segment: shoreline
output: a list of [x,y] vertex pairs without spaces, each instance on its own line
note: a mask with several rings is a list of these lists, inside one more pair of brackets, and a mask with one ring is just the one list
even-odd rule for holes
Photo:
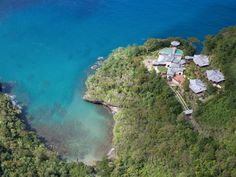
[[[4,85],[2,90],[0,92],[4,95],[10,99],[12,105],[16,108],[17,108],[20,120],[21,120],[25,127],[24,126],[25,131],[33,131],[37,136],[37,137],[40,141],[47,149],[55,152],[56,153],[58,158],[65,161],[70,161],[69,158],[66,157],[65,154],[62,154],[57,151],[55,145],[54,145],[47,140],[46,139],[44,136],[39,135],[38,131],[36,129],[32,128],[32,126],[28,119],[26,118],[27,116],[27,107],[17,100],[16,95],[12,95],[11,93],[6,91],[6,86]],[[83,96],[83,100],[99,105],[103,105],[103,106],[108,112],[112,113],[112,118],[114,122],[110,125],[108,126],[110,127],[108,133],[107,138],[110,143],[109,147],[105,148],[106,147],[103,147],[105,151],[104,152],[104,156],[109,158],[112,155],[111,150],[112,152],[114,151],[113,142],[113,131],[115,123],[113,116],[115,114],[119,111],[119,108],[115,106],[108,104],[105,103],[101,101],[92,100],[84,97]],[[84,163],[85,164],[89,166],[94,166],[94,162],[95,163],[100,160],[93,160],[93,162],[86,163],[85,161],[76,159],[75,161]]]
[[103,106],[107,109],[114,115],[120,111],[120,107],[107,103],[101,100],[91,99],[91,97],[87,94],[86,93],[83,97],[83,101],[84,100],[91,103],[98,105],[102,105]]
[[116,154],[116,150],[113,143],[114,133],[113,131],[116,124],[116,120],[114,119],[114,115],[118,113],[119,112],[121,108],[117,106],[109,104],[101,100],[90,99],[92,98],[86,93],[83,97],[83,100],[96,105],[101,105],[107,110],[112,113],[113,116],[112,117],[114,121],[114,126],[113,124],[112,130],[111,147],[107,153],[106,152],[106,157],[110,160],[112,160],[116,158],[117,157]]
[[34,128],[33,128],[31,123],[30,122],[27,118],[27,114],[28,114],[27,110],[27,106],[24,105],[17,100],[17,96],[15,95],[13,95],[7,92],[1,91],[0,93],[4,95],[10,99],[12,105],[17,109],[17,113],[19,117],[18,117],[20,121],[24,124],[24,130],[28,132],[34,132],[39,140],[47,149],[56,153],[58,158],[61,160],[65,160],[62,156],[64,155],[60,154],[59,154],[58,150],[57,152],[55,146],[49,142],[46,138],[40,135],[39,135],[38,131]]

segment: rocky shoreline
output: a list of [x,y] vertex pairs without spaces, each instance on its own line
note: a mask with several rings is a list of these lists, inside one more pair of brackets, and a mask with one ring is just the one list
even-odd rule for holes
[[83,100],[84,100],[91,103],[99,105],[102,105],[110,111],[113,115],[117,113],[120,109],[120,107],[107,103],[101,100],[92,99],[88,94],[86,94],[83,96]]
[[[105,108],[113,114],[113,116],[120,111],[120,107],[107,103],[101,100],[92,99],[88,94],[86,94],[83,96],[83,100],[84,100],[91,103],[104,106]],[[107,156],[107,158],[111,160],[116,158],[116,150],[113,145],[113,144],[112,142],[112,147],[109,151],[106,156]]]

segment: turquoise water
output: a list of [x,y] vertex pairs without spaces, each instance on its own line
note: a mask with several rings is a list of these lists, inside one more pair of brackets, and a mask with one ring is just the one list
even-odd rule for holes
[[107,152],[111,145],[110,137],[112,121],[111,115],[101,107],[84,102],[81,98],[84,92],[84,82],[88,74],[90,66],[95,62],[98,56],[107,56],[114,48],[134,43],[138,44],[150,37],[156,37],[179,36],[183,37],[196,36],[202,40],[206,34],[215,34],[220,28],[236,24],[236,2],[232,0],[202,0],[198,1],[188,0],[170,1],[162,0],[148,0],[144,1],[138,0],[62,0],[1,0],[0,5],[0,74],[1,80],[14,82],[15,86],[12,92],[22,102],[28,106],[29,120],[33,128],[60,152],[59,153],[70,159],[77,159],[87,161],[99,159]]

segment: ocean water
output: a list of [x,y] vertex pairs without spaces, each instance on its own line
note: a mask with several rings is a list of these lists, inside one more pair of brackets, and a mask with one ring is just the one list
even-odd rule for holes
[[99,159],[106,154],[111,146],[112,116],[100,106],[93,105],[83,101],[82,97],[84,93],[84,82],[89,73],[89,69],[99,56],[107,56],[114,48],[131,44],[139,44],[151,37],[164,37],[175,36],[186,37],[195,36],[202,40],[206,34],[216,34],[221,28],[236,24],[236,0],[177,0],[149,0],[143,1],[135,0],[1,0],[0,5],[0,77],[2,81],[11,81],[14,86],[12,91],[23,104],[27,105],[28,118],[33,128],[51,144],[55,147],[58,152],[69,159],[77,159],[87,162]]

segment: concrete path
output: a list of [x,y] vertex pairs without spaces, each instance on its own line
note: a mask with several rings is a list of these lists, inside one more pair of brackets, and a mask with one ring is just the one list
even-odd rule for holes
[[170,87],[175,94],[176,97],[183,107],[184,109],[184,111],[190,110],[187,104],[179,92],[174,89],[174,88],[170,86]]
[[[177,99],[181,104],[184,110],[184,111],[188,111],[192,110],[190,109],[185,101],[179,92],[175,90],[171,85],[170,87],[175,94],[175,95]],[[188,115],[188,119],[192,125],[194,130],[198,132],[198,133],[202,133],[202,130],[199,125],[194,118],[190,115],[189,117]]]

